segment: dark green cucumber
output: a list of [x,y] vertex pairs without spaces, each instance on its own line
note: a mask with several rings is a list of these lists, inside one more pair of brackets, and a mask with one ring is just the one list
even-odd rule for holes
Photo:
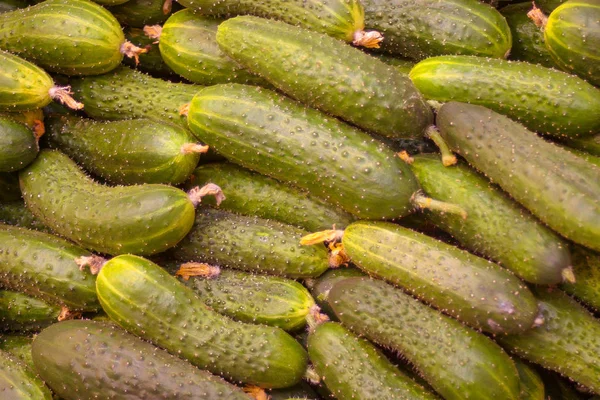
[[309,357],[317,373],[335,397],[340,400],[355,399],[391,400],[396,399],[437,399],[438,397],[421,386],[405,375],[397,368],[373,345],[366,340],[358,337],[338,323],[332,322],[326,322],[317,326],[310,334],[308,340],[308,349]]
[[597,359],[600,352],[600,320],[596,319],[582,306],[559,290],[540,288],[535,291],[544,320],[544,324],[520,335],[509,335],[498,338],[499,342],[506,348],[524,359],[555,371],[586,387],[596,394],[600,394],[600,364]]
[[48,304],[44,301],[19,292],[0,290],[0,329],[6,331],[34,331],[39,330],[57,321],[62,309],[55,305]]
[[471,165],[482,172],[556,232],[575,242],[600,251],[600,180],[600,168],[539,137],[518,123],[504,116],[481,106],[454,102],[443,104],[437,115],[437,124],[443,137],[451,148],[464,156]]
[[16,10],[22,8],[28,7],[30,3],[26,0],[3,0],[1,1],[0,2],[0,13],[3,13]]
[[0,350],[10,354],[15,357],[33,371],[34,367],[31,352],[32,337],[20,335],[2,335],[0,338]]
[[558,374],[544,369],[540,369],[540,374],[544,382],[545,388],[545,400],[596,400],[594,396],[588,399],[581,392],[583,388],[578,385],[576,386],[571,380],[563,378]]
[[433,198],[461,206],[467,213],[467,218],[463,219],[459,216],[447,213],[427,213],[427,218],[437,226],[448,232],[464,246],[474,252],[490,258],[507,268],[526,281],[538,284],[556,284],[562,282],[567,269],[571,266],[567,243],[511,199],[507,195],[462,162],[450,168],[444,167],[438,155],[416,155],[411,167],[425,192]]
[[[335,208],[318,199],[313,197],[302,191],[263,175],[255,173],[230,163],[212,163],[195,168],[187,187],[202,186],[208,183],[214,183],[222,189],[227,199],[221,203],[220,208],[244,215],[276,220],[288,224],[300,227],[311,232],[329,229],[334,225],[342,229],[354,219],[351,215],[341,210]],[[207,198],[206,204],[214,204],[213,199]]]
[[136,64],[135,60],[128,58],[123,60],[123,63],[130,67],[151,75],[151,76],[164,79],[180,79],[180,76],[167,66],[162,57],[156,40],[147,36],[142,29],[136,28],[126,28],[124,31],[126,39],[134,45],[147,50],[147,52],[139,56],[139,63]]
[[19,185],[18,177],[18,173],[14,173],[0,172],[0,202],[8,202],[21,200],[21,193]]
[[596,156],[600,156],[600,133],[590,137],[582,138],[578,138],[568,139],[564,142],[569,146],[573,148],[581,150]]
[[600,311],[600,254],[575,245],[572,250],[573,260],[573,268],[577,281],[572,283],[564,283],[561,287],[564,291],[577,298],[591,307],[592,309]]
[[350,328],[355,332],[380,345],[399,353],[414,366],[421,376],[443,397],[448,400],[479,399],[519,399],[520,390],[518,373],[511,358],[492,340],[427,306],[396,288],[381,281],[364,278],[350,278],[341,281],[334,285],[329,294],[329,301],[342,324]]
[[560,137],[575,137],[592,135],[600,129],[600,90],[578,77],[556,70],[528,63],[467,56],[441,56],[431,58],[418,63],[410,73],[410,77],[418,89],[429,99],[444,102],[452,100],[484,106],[520,122],[531,130],[549,134]]
[[520,400],[546,400],[544,384],[539,374],[532,368],[517,358],[512,358],[518,371],[520,379]]
[[280,389],[274,389],[267,391],[269,398],[268,400],[287,400],[291,399],[314,400],[319,400],[320,398],[310,385],[305,382],[302,382],[292,387]]
[[140,257],[123,255],[109,260],[102,268],[97,278],[97,290],[102,307],[111,318],[128,331],[189,360],[192,364],[237,382],[242,382],[268,388],[287,387],[299,383],[307,368],[307,355],[301,345],[288,334],[279,328],[236,322],[209,309],[194,293],[157,265]]
[[166,21],[171,13],[180,9],[182,7],[176,2],[172,2],[168,0],[130,0],[121,5],[107,8],[122,25],[138,28],[142,28],[146,25],[160,24]]
[[223,51],[251,71],[261,76],[283,92],[311,106],[338,117],[369,131],[389,137],[419,137],[432,122],[432,113],[422,96],[405,75],[375,58],[326,35],[276,21],[248,16],[231,18],[218,26],[217,41]]
[[164,351],[124,331],[113,324],[90,321],[77,320],[58,323],[43,330],[33,341],[32,352],[35,367],[43,380],[52,388],[55,393],[65,400],[118,399],[138,400],[157,399],[202,399],[213,400],[222,399],[249,400],[250,398],[243,390]]
[[52,393],[37,376],[22,363],[13,356],[0,350],[0,392],[2,399],[13,400],[52,400]]
[[413,67],[416,63],[415,61],[396,57],[385,53],[379,54],[371,54],[382,61],[387,64],[395,67],[395,68],[403,73],[408,74]]
[[310,232],[289,225],[256,217],[241,216],[227,211],[203,207],[197,210],[194,226],[190,232],[173,251],[174,257],[181,262],[192,261],[204,262],[218,266],[283,276],[291,278],[316,277],[323,273],[328,267],[326,251],[324,247],[308,247],[299,245],[300,238]]
[[44,232],[51,233],[51,230],[44,225],[39,219],[37,219],[25,205],[22,199],[17,200],[4,203],[5,202],[0,203],[0,223],[31,229]]
[[236,84],[214,85],[202,90],[193,98],[189,108],[188,121],[190,128],[196,135],[229,160],[250,169],[308,191],[312,195],[339,207],[347,212],[365,219],[388,219],[406,215],[412,210],[411,197],[419,188],[409,168],[386,146],[365,133],[317,111],[306,107],[272,91],[256,87]]
[[548,14],[558,7],[562,4],[566,2],[568,0],[539,0],[535,2],[537,7],[538,7],[543,11]]
[[51,146],[62,151],[87,170],[112,183],[127,185],[149,183],[162,183],[175,185],[185,182],[199,162],[201,152],[206,152],[206,148],[198,144],[196,139],[188,130],[172,124],[144,119],[103,122],[67,116],[46,119],[47,133]]
[[468,54],[501,58],[506,57],[511,47],[511,33],[506,21],[499,12],[492,7],[475,0],[422,0],[414,1],[392,0],[362,0],[365,10],[366,27],[381,31],[384,37],[382,48],[389,52],[418,60],[431,56],[447,54]]
[[9,118],[0,116],[0,171],[9,172],[20,170],[26,166],[34,160],[39,150],[38,140],[34,133],[28,127]]
[[336,319],[335,314],[327,301],[329,292],[336,283],[342,280],[352,277],[363,277],[368,276],[358,268],[350,267],[345,268],[337,268],[328,270],[316,279],[309,279],[305,280],[305,283],[309,288],[315,300],[323,312],[325,312],[331,319]]

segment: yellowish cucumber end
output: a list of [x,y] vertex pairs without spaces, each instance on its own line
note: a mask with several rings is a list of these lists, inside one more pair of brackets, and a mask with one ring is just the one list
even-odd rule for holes
[[190,277],[195,276],[199,276],[208,279],[212,279],[218,277],[220,274],[220,268],[217,266],[213,266],[208,264],[196,262],[188,262],[181,265],[179,269],[175,274],[175,276],[179,276],[187,281]]
[[148,49],[144,48],[141,48],[135,45],[128,41],[125,41],[121,46],[120,52],[126,56],[130,58],[134,58],[136,66],[137,65],[139,64],[139,55],[143,54],[148,52]]
[[533,8],[527,14],[527,15],[535,24],[535,25],[543,31],[544,30],[548,20],[548,17],[543,13],[541,9],[539,9],[533,2]]
[[427,128],[425,135],[427,137],[433,141],[439,149],[442,156],[442,164],[447,167],[453,165],[457,164],[457,159],[441,136],[438,129],[433,124]]
[[70,108],[76,110],[81,110],[84,106],[82,103],[78,102],[70,96],[74,93],[71,90],[70,86],[53,86],[49,91],[49,95],[53,100],[58,101],[62,104]]
[[572,284],[576,283],[576,279],[572,266],[569,266],[561,271],[562,279],[563,277],[563,282],[571,283]]
[[370,31],[358,30],[354,32],[352,44],[357,47],[374,48],[380,48],[380,44],[384,39],[383,35],[377,31]]
[[314,385],[318,385],[321,381],[321,378],[313,367],[308,367],[304,375],[304,379],[310,383]]
[[90,271],[93,275],[97,275],[105,264],[106,264],[107,260],[100,256],[94,255],[89,256],[85,256],[77,257],[75,261],[81,271],[84,271],[86,267],[89,267]]
[[210,183],[200,188],[201,187],[197,186],[188,191],[188,197],[194,206],[195,207],[201,203],[203,197],[210,195],[214,196],[216,201],[216,205],[219,206],[223,200],[227,199],[226,198],[221,188],[217,185],[213,183]]
[[309,234],[302,237],[300,241],[300,245],[311,245],[323,243],[328,242],[339,242],[343,236],[344,230],[336,230],[334,226],[334,229],[321,231]]
[[182,146],[181,151],[182,154],[200,154],[205,153],[209,150],[209,146],[196,143],[187,143]]

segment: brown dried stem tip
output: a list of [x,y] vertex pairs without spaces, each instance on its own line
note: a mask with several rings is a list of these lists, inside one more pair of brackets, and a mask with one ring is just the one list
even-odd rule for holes
[[376,31],[369,31],[367,32],[363,30],[356,30],[353,35],[353,40],[352,44],[355,46],[369,48],[380,48],[380,44],[384,38],[380,32]]
[[411,197],[412,204],[421,209],[427,209],[438,212],[443,213],[447,213],[460,215],[463,219],[467,219],[467,212],[463,208],[458,205],[439,201],[426,196],[422,192],[418,191]]
[[106,259],[100,256],[94,255],[89,256],[85,256],[77,257],[75,261],[81,271],[84,271],[86,266],[89,266],[90,271],[93,275],[97,275],[107,261]]
[[49,91],[49,96],[54,100],[58,101],[62,104],[72,109],[77,110],[81,109],[85,106],[83,104],[74,100],[71,96],[72,92],[70,86],[53,86]]
[[315,304],[309,310],[309,312],[306,318],[309,332],[312,332],[319,325],[330,320],[326,314],[322,313],[320,307]]
[[186,143],[182,146],[181,151],[181,153],[184,154],[205,153],[209,150],[209,146],[196,143]]
[[187,103],[183,105],[179,108],[179,115],[183,116],[187,116],[189,112],[190,107],[190,103]]
[[165,0],[162,7],[162,11],[164,15],[168,15],[172,10],[172,0]]
[[143,31],[146,36],[151,39],[155,39],[156,40],[154,44],[158,43],[159,40],[162,33],[162,27],[159,25],[147,25],[143,27]]
[[248,385],[243,388],[243,391],[252,397],[253,399],[258,400],[267,400],[270,398],[269,397],[263,389],[257,386],[252,385]]
[[201,188],[197,186],[191,189],[188,193],[188,197],[192,202],[194,206],[196,206],[201,203],[202,198],[209,195],[213,195],[216,201],[216,205],[219,206],[223,200],[227,199],[218,185],[210,183]]
[[414,158],[412,158],[404,149],[396,154],[401,160],[410,165],[411,164],[414,162]]
[[59,322],[62,321],[74,319],[81,316],[83,314],[80,312],[76,312],[70,311],[67,307],[63,306],[62,308],[61,306],[61,310],[57,319]]
[[536,6],[534,2],[533,3],[533,8],[527,14],[528,17],[534,22],[536,26],[542,30],[544,30],[548,20],[548,17]]
[[125,41],[121,46],[120,52],[126,56],[132,58],[134,58],[136,66],[137,65],[139,64],[139,55],[148,52],[148,49],[135,46],[135,45],[128,41]]
[[337,268],[348,263],[350,261],[341,242],[344,231],[342,230],[336,230],[334,225],[333,230],[326,230],[306,235],[300,239],[300,245],[311,245],[323,243],[327,246],[329,253],[329,266],[332,268]]
[[45,131],[45,126],[43,121],[41,120],[35,119],[37,120],[34,120],[32,129],[34,133],[35,138],[39,141],[40,138],[44,135]]
[[452,153],[450,149],[440,134],[437,128],[433,124],[427,128],[425,135],[427,137],[433,141],[439,149],[442,155],[442,161],[443,165],[447,167],[456,164],[457,160],[456,156]]
[[199,276],[207,279],[211,279],[219,276],[220,272],[220,268],[217,266],[212,266],[208,264],[195,262],[188,262],[181,265],[179,269],[175,274],[175,276],[180,276],[187,281],[190,277],[195,276]]

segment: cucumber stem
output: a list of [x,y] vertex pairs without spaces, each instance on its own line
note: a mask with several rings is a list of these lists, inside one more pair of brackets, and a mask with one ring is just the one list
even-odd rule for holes
[[208,264],[196,262],[188,262],[181,265],[179,269],[175,274],[175,276],[180,276],[186,281],[193,276],[199,276],[208,279],[212,279],[218,277],[220,274],[220,268],[217,266],[212,266]]
[[120,52],[126,56],[130,58],[134,58],[136,66],[137,65],[139,64],[139,55],[148,52],[148,49],[135,46],[134,44],[128,41],[125,41],[121,46]]
[[310,383],[316,385],[320,383],[321,379],[321,378],[313,367],[308,367],[304,375],[304,379]]
[[162,7],[162,11],[164,15],[168,15],[172,10],[172,0],[165,0]]
[[179,115],[186,116],[188,115],[190,107],[190,103],[187,103],[183,105],[179,108]]
[[153,39],[157,40],[153,44],[157,44],[162,33],[162,27],[159,25],[147,25],[143,27],[143,31],[146,36],[152,39]]
[[308,331],[311,332],[319,325],[330,320],[326,314],[322,313],[320,307],[315,304],[310,307],[309,311],[306,318],[308,327]]
[[442,155],[442,162],[445,167],[453,165],[457,163],[457,157],[453,154],[444,140],[441,136],[438,129],[433,124],[427,128],[425,135],[427,137],[433,141],[439,149]]
[[572,283],[570,284],[576,283],[576,279],[572,266],[569,266],[561,271],[561,274],[564,282],[565,282]]
[[60,321],[70,320],[81,316],[81,312],[74,312],[70,310],[66,307],[62,305],[59,315],[57,319],[60,323]]
[[380,44],[384,38],[380,32],[376,31],[369,31],[367,32],[363,30],[356,30],[353,35],[353,40],[352,45],[356,46],[368,48],[380,48]]
[[339,268],[340,266],[348,264],[350,261],[349,257],[345,251],[343,244],[340,242],[330,242],[327,246],[329,250],[329,255],[328,259],[329,267],[334,268]]
[[213,195],[215,197],[217,206],[219,206],[223,200],[227,199],[226,198],[223,193],[221,188],[217,184],[209,183],[201,188],[197,186],[188,191],[188,197],[195,207],[201,203],[202,198],[209,195]]
[[527,14],[527,15],[535,24],[535,25],[543,31],[544,30],[548,20],[548,18],[533,2],[533,8]]
[[74,100],[71,96],[72,92],[70,86],[55,86],[49,89],[49,96],[54,100],[58,101],[62,104],[70,108],[76,110],[81,110],[84,106],[83,104]]
[[443,202],[436,200],[426,196],[419,191],[412,195],[411,200],[412,204],[421,209],[427,209],[443,213],[457,214],[462,216],[463,220],[467,218],[467,212],[461,207],[455,204]]
[[414,158],[413,158],[404,150],[403,150],[396,154],[401,160],[410,165],[411,164],[414,162]]
[[265,391],[261,388],[257,386],[252,385],[248,385],[243,388],[243,391],[249,395],[256,400],[268,400],[269,398]]
[[334,226],[334,229],[330,230],[326,230],[313,233],[303,236],[300,241],[300,245],[312,245],[327,242],[338,242],[342,239],[344,231],[342,230],[336,230]]
[[100,256],[94,255],[89,256],[85,256],[77,257],[75,261],[81,271],[83,271],[87,265],[88,266],[92,275],[97,275],[108,260]]
[[182,146],[181,151],[181,153],[184,154],[206,153],[209,149],[209,146],[196,143],[186,143]]
[[33,123],[33,128],[34,135],[37,141],[44,135],[45,131],[45,126],[43,121],[41,120],[36,119]]

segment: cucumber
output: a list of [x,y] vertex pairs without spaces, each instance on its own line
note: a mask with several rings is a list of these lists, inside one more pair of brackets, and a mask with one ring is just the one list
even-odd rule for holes
[[501,345],[525,360],[541,365],[545,368],[553,370],[586,387],[596,394],[600,394],[600,363],[598,363],[598,354],[600,354],[600,321],[592,316],[587,310],[560,290],[540,288],[535,291],[544,319],[544,324],[520,335],[509,335],[496,338]]
[[223,51],[251,71],[263,77],[281,91],[309,105],[354,124],[368,131],[390,137],[420,137],[432,122],[432,113],[422,96],[404,74],[376,59],[331,37],[281,22],[249,16],[231,18],[218,26],[217,42]]
[[560,147],[577,156],[583,159],[589,163],[591,163],[597,166],[598,167],[600,167],[600,156],[596,156],[583,151],[566,146],[562,145],[560,145]]
[[28,336],[18,335],[2,335],[0,338],[0,350],[11,355],[16,358],[32,371],[34,370],[33,360],[31,354],[31,346],[33,338]]
[[21,187],[26,205],[40,221],[57,233],[84,247],[101,253],[116,254],[128,253],[149,254],[161,252],[177,244],[191,229],[194,219],[194,202],[181,190],[170,186],[154,184],[131,186],[108,187],[95,182],[64,154],[55,150],[42,150],[35,162],[20,172]]
[[559,71],[528,63],[491,59],[469,56],[441,56],[427,59],[417,64],[410,73],[410,78],[426,98],[443,102],[454,100],[484,106],[520,122],[531,130],[561,137],[571,137],[588,136],[597,132],[600,128],[600,90],[578,77]]
[[343,325],[350,328],[356,333],[382,346],[399,353],[414,366],[420,375],[446,400],[461,399],[519,399],[520,390],[518,373],[511,358],[496,344],[489,338],[434,310],[396,288],[381,281],[364,278],[349,278],[335,284],[329,294],[329,302]]
[[583,396],[580,392],[583,388],[580,386],[575,387],[572,381],[562,378],[559,374],[553,373],[547,370],[540,370],[545,386],[546,400],[595,400],[595,398],[586,399],[587,396]]
[[590,137],[569,139],[565,140],[565,143],[570,147],[584,151],[588,153],[596,156],[600,156],[600,133]]
[[18,173],[14,173],[0,172],[0,202],[9,202],[14,201],[21,200],[21,193],[19,185],[18,177]]
[[323,312],[325,312],[331,319],[336,320],[335,314],[328,301],[329,292],[336,283],[342,280],[352,277],[365,277],[367,275],[359,269],[354,267],[349,267],[343,268],[330,269],[314,280],[305,280],[305,284],[308,286],[313,297]]
[[138,28],[142,28],[146,25],[160,24],[166,21],[170,14],[175,11],[182,9],[180,5],[169,0],[130,0],[123,4],[107,8],[122,25]]
[[[219,207],[222,209],[245,215],[275,220],[302,228],[308,231],[318,231],[331,228],[334,224],[339,228],[344,228],[354,219],[351,215],[341,210],[335,208],[318,199],[313,197],[302,191],[268,177],[250,171],[230,163],[212,163],[206,165],[202,165],[195,169],[186,187],[190,187],[212,183],[218,185],[228,197]],[[209,198],[205,203],[211,205],[215,202]]]
[[[451,168],[444,167],[438,155],[418,155],[413,157],[411,168],[426,193],[434,198],[461,206],[466,210],[468,217],[464,219],[457,215],[437,213],[427,213],[427,218],[437,226],[449,233],[469,250],[494,260],[512,271],[524,280],[537,284],[556,284],[562,282],[569,272],[571,264],[567,243],[543,225],[535,218],[482,176],[478,174],[462,162]],[[518,236],[512,233],[519,232]]]
[[15,10],[20,8],[24,8],[28,6],[29,4],[30,3],[26,0],[4,0],[0,1],[0,13],[3,13]]
[[31,212],[25,205],[22,199],[17,200],[4,203],[5,202],[0,203],[0,223],[31,229],[48,233],[52,233],[51,230],[44,226]]
[[17,171],[25,167],[35,159],[39,150],[38,140],[34,133],[26,126],[11,119],[0,116],[0,171],[7,172]]
[[193,99],[189,107],[188,118],[189,127],[196,135],[232,162],[305,190],[316,198],[321,198],[351,214],[366,219],[388,219],[406,215],[412,210],[411,197],[419,188],[409,168],[386,146],[363,132],[266,89],[238,84],[226,84],[208,87],[200,91]]
[[42,300],[31,297],[22,293],[4,290],[0,290],[0,329],[11,331],[37,331],[57,321],[62,309],[57,306],[49,304]]
[[210,310],[194,293],[157,265],[140,257],[128,255],[121,255],[110,260],[103,266],[97,278],[97,292],[103,308],[110,318],[130,332],[190,361],[194,365],[225,377],[230,380],[268,388],[289,387],[300,381],[307,367],[307,354],[300,344],[284,331],[278,328],[236,322]]
[[310,385],[305,382],[298,383],[299,384],[289,388],[279,389],[274,389],[267,391],[269,397],[268,400],[287,400],[292,399],[315,400],[319,400],[320,398],[312,388]]
[[241,216],[227,211],[203,207],[197,210],[194,226],[189,234],[171,251],[175,259],[183,262],[192,261],[204,262],[219,266],[292,278],[315,277],[323,273],[328,267],[327,257],[325,248],[300,246],[299,241],[308,231],[285,224],[256,217]]
[[114,6],[122,4],[127,2],[130,0],[94,0],[94,2],[103,6],[106,7]]
[[3,399],[16,400],[52,400],[52,393],[37,376],[13,356],[0,350],[0,391]]
[[130,67],[151,75],[151,76],[164,79],[175,80],[181,80],[180,76],[165,64],[155,39],[149,38],[142,29],[136,28],[126,28],[124,31],[125,36],[128,41],[139,47],[147,50],[148,51],[140,56],[140,62],[136,64],[135,60],[128,58],[123,60],[123,63]]
[[573,268],[577,278],[576,282],[568,283],[564,283],[561,287],[564,291],[585,303],[595,310],[600,312],[600,254],[575,245],[572,250],[573,258]]
[[385,53],[379,54],[371,54],[382,61],[387,64],[393,66],[402,73],[407,74],[409,73],[416,63],[415,61],[396,57],[389,55]]
[[391,0],[362,0],[365,10],[366,27],[379,30],[385,36],[381,47],[386,51],[419,60],[431,56],[447,54],[468,54],[501,58],[506,57],[511,48],[511,32],[505,20],[499,12],[492,7],[475,0],[421,0],[417,1]]
[[194,136],[187,130],[176,125],[144,119],[102,122],[67,116],[48,119],[46,123],[51,146],[62,151],[89,171],[111,183],[127,185],[149,183],[162,183],[176,185],[184,182],[192,173],[200,158],[200,153],[208,151],[206,147],[198,144]]
[[539,374],[532,368],[517,358],[512,358],[518,371],[520,379],[520,400],[546,400],[544,384]]
[[600,247],[600,185],[598,179],[600,168],[538,137],[520,124],[504,116],[481,106],[454,102],[443,104],[437,115],[437,123],[441,134],[451,148],[464,156],[471,165],[482,172],[551,228],[570,240],[598,251]]

